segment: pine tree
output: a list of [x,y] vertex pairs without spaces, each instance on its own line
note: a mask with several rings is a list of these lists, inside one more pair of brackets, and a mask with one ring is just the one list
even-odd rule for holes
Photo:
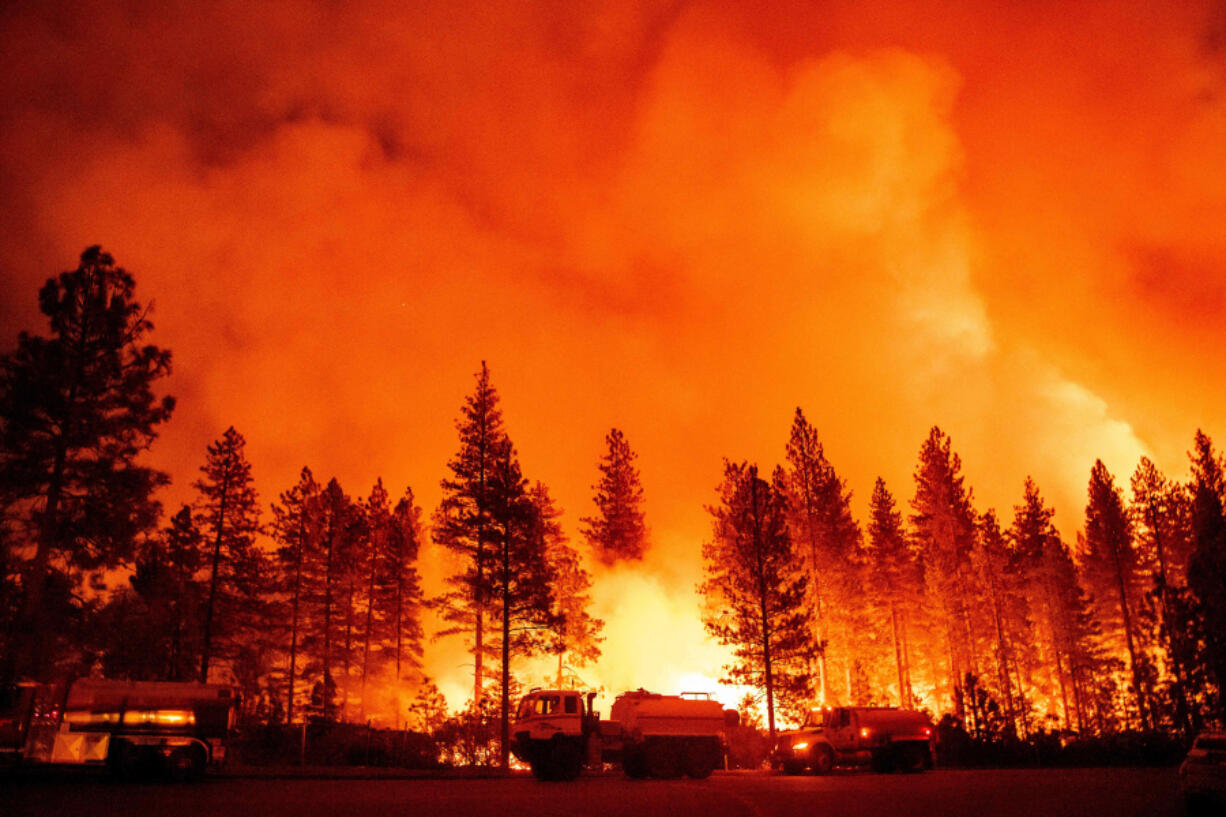
[[968,673],[978,675],[972,614],[977,589],[973,584],[970,557],[975,539],[975,521],[970,492],[964,485],[960,458],[952,450],[950,438],[934,425],[920,452],[920,462],[915,473],[916,493],[912,501],[912,524],[920,558],[924,568],[928,594],[935,607],[941,611],[941,621],[948,661],[946,682],[958,716],[962,718],[961,679]]
[[790,535],[807,560],[808,582],[816,642],[824,647],[818,655],[818,701],[826,703],[830,685],[829,657],[835,657],[842,666],[848,704],[853,702],[852,676],[854,627],[865,611],[860,609],[861,533],[850,511],[851,494],[826,457],[815,428],[809,424],[801,409],[797,407],[786,451],[787,466],[777,471],[776,484],[787,498]]
[[535,529],[531,535],[543,544],[553,578],[554,608],[552,612],[553,626],[548,650],[557,656],[556,687],[564,687],[564,670],[567,657],[580,668],[599,658],[603,621],[589,615],[591,578],[583,566],[578,552],[570,546],[559,522],[561,514],[544,484],[538,481],[530,491],[530,499],[533,504]]
[[377,601],[386,585],[385,562],[392,525],[388,494],[379,478],[363,507],[364,522],[358,552],[361,567],[365,609],[362,613],[362,651],[360,681],[360,720],[365,720],[367,709],[367,693],[368,681],[384,657],[381,647],[386,623],[384,612]]
[[24,594],[12,667],[0,667],[0,676],[16,674],[41,675],[47,663],[46,648],[58,623],[47,617],[54,604],[43,604],[50,571],[65,577],[114,567],[132,558],[138,539],[156,525],[160,509],[153,492],[169,480],[165,474],[136,462],[156,437],[157,427],[169,418],[175,404],[172,397],[155,398],[153,385],[170,372],[170,352],[143,341],[153,327],[147,309],[134,299],[134,278],[96,245],[82,252],[79,267],[47,281],[39,294],[40,309],[50,322],[50,338],[20,333],[16,350],[0,359],[0,499],[11,534],[20,534],[19,545],[34,552],[24,570]]
[[319,528],[317,517],[319,488],[309,468],[304,466],[297,484],[280,494],[280,504],[273,504],[271,531],[274,540],[281,545],[276,554],[280,575],[279,588],[289,599],[289,625],[290,637],[286,675],[286,723],[293,723],[294,717],[300,636],[308,595],[309,565],[318,546]]
[[354,553],[358,515],[350,497],[345,494],[338,481],[333,477],[317,498],[319,537],[317,561],[307,561],[309,600],[318,611],[318,617],[305,620],[304,645],[313,657],[307,668],[307,672],[318,673],[319,677],[313,686],[319,688],[319,714],[326,721],[334,720],[338,714],[335,706],[336,692],[340,687],[336,670],[338,654],[344,653],[341,662],[346,671],[341,677],[347,684],[347,670],[350,656],[345,648],[346,624],[351,618],[352,595],[347,592],[356,569]]
[[462,562],[461,571],[447,578],[451,589],[440,598],[443,618],[453,625],[440,632],[439,636],[471,631],[473,635],[474,681],[473,707],[480,709],[484,695],[484,662],[488,649],[484,631],[489,601],[486,594],[494,533],[490,515],[491,496],[488,485],[496,456],[506,439],[497,392],[491,384],[487,366],[483,360],[475,391],[466,400],[461,417],[456,424],[460,439],[460,450],[448,464],[453,476],[440,482],[444,496],[434,514],[433,537],[435,542],[457,554]]
[[1149,714],[1145,704],[1146,696],[1142,681],[1134,620],[1138,604],[1138,586],[1139,572],[1138,555],[1134,546],[1131,522],[1125,510],[1121,493],[1101,460],[1097,460],[1091,471],[1084,537],[1083,573],[1094,598],[1096,617],[1099,623],[1122,633],[1128,655],[1134,700],[1142,727],[1149,729]]
[[1185,658],[1189,651],[1186,619],[1176,617],[1176,609],[1183,610],[1177,598],[1186,588],[1187,561],[1191,548],[1191,497],[1185,486],[1168,480],[1147,457],[1142,457],[1131,479],[1132,500],[1130,506],[1138,554],[1150,574],[1151,594],[1157,602],[1157,640],[1164,652],[1170,675],[1168,690],[1174,725],[1186,737],[1190,737],[1193,727]]
[[1188,578],[1189,586],[1199,603],[1205,638],[1205,661],[1214,678],[1217,694],[1213,708],[1219,718],[1226,717],[1226,510],[1226,477],[1223,462],[1215,453],[1210,438],[1198,429],[1190,457],[1192,464],[1192,527],[1194,547],[1189,564]]
[[[1014,508],[1014,518],[1009,534],[1018,559],[1032,613],[1041,624],[1036,635],[1041,641],[1039,648],[1039,662],[1055,670],[1055,679],[1067,728],[1069,723],[1068,688],[1069,656],[1065,654],[1067,638],[1062,637],[1067,628],[1059,588],[1058,556],[1062,544],[1053,523],[1054,510],[1047,506],[1033,480],[1028,477],[1025,481],[1023,503]],[[1027,720],[1027,706],[1023,703],[1021,707],[1024,731],[1029,731]],[[1026,677],[1027,686],[1035,680],[1031,677]]]
[[732,645],[735,662],[726,667],[725,683],[736,683],[762,690],[766,699],[768,727],[772,746],[775,738],[776,698],[805,697],[808,690],[807,663],[814,655],[811,623],[804,607],[808,581],[799,555],[793,545],[786,522],[787,500],[776,488],[759,477],[757,465],[726,463],[719,505],[708,509],[714,518],[713,539],[703,547],[706,580],[699,587],[705,599],[704,626],[721,644]]
[[620,429],[612,428],[606,437],[607,452],[599,465],[601,479],[592,489],[596,491],[593,501],[597,509],[596,516],[582,518],[582,533],[592,551],[603,564],[609,566],[621,561],[641,560],[648,546],[648,533],[644,519],[643,504],[644,498],[639,473],[635,465],[636,456]]
[[218,636],[232,638],[253,623],[254,606],[262,600],[261,586],[268,576],[262,555],[255,548],[254,539],[260,528],[256,493],[242,435],[231,426],[221,438],[208,446],[206,462],[201,469],[204,476],[194,484],[200,495],[199,514],[210,550],[199,681],[207,683]]
[[150,655],[162,657],[162,666],[149,677],[159,680],[184,681],[193,677],[199,660],[200,648],[199,628],[203,594],[200,582],[195,578],[204,565],[204,540],[192,516],[190,507],[185,505],[175,515],[161,534],[148,540],[129,580],[132,588],[143,601],[147,609],[149,622],[157,629],[157,645]]
[[416,564],[422,539],[421,508],[416,505],[411,488],[406,488],[405,493],[393,509],[385,557],[386,584],[384,606],[388,618],[391,623],[390,634],[394,658],[396,682],[403,680],[406,669],[419,670],[421,665],[423,632],[421,622],[422,592]]
[[899,693],[899,707],[911,707],[911,686],[909,668],[906,661],[908,612],[918,608],[921,580],[915,560],[906,540],[900,513],[896,510],[895,501],[880,476],[876,481],[870,503],[870,520],[868,528],[870,546],[867,555],[870,572],[869,592],[874,598],[875,606],[888,613],[892,648]]
[[514,682],[510,666],[514,657],[535,654],[546,646],[554,602],[551,589],[553,582],[544,539],[536,534],[541,527],[514,449],[508,439],[503,439],[496,450],[489,482],[490,516],[493,532],[491,569],[487,575],[488,584],[484,595],[490,600],[491,612],[501,623],[499,642],[501,655],[499,764],[504,770],[509,769],[511,700]]
[[977,541],[972,556],[972,562],[980,577],[980,584],[985,590],[994,634],[997,683],[1004,698],[1007,730],[1016,735],[1016,712],[1011,668],[1015,660],[1015,646],[1025,638],[1026,623],[1020,597],[1023,591],[1018,564],[993,511],[989,510],[980,517]]

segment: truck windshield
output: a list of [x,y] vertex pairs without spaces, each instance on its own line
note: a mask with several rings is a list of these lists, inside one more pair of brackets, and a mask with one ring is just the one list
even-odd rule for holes
[[534,716],[549,715],[559,711],[561,702],[559,695],[537,695],[523,699],[518,712],[518,717],[522,719]]

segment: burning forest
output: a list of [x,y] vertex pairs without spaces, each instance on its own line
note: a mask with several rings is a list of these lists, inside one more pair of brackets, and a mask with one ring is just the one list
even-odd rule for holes
[[596,691],[604,712],[618,691],[707,692],[764,735],[799,724],[813,707],[893,706],[924,711],[947,744],[987,757],[1093,740],[1182,743],[1226,713],[1226,484],[1222,419],[1226,188],[1210,168],[1226,166],[1224,19],[1216,3],[1034,6],[1028,13],[981,3],[783,3],[751,13],[730,3],[401,4],[194,4],[12,3],[0,12],[0,174],[9,196],[0,242],[0,688],[83,678],[217,684],[232,688],[251,757],[303,754],[309,726],[327,763],[395,756],[402,763],[507,766],[515,703],[531,688]]

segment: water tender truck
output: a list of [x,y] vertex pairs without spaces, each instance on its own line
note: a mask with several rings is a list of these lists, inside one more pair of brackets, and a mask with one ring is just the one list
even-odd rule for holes
[[620,765],[629,778],[675,778],[684,775],[701,780],[724,765],[725,727],[736,724],[737,712],[727,711],[707,693],[657,694],[642,689],[621,693],[612,704],[609,720],[602,720],[593,707],[597,693],[572,690],[535,690],[524,696],[519,705],[513,727],[512,753],[520,760],[529,764],[536,777],[548,780],[568,780],[577,777],[584,768],[596,770],[607,764]]

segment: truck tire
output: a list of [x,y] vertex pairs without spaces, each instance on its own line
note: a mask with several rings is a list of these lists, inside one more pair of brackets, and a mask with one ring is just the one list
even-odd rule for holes
[[166,759],[167,770],[172,780],[183,782],[191,782],[200,780],[205,774],[207,763],[204,751],[198,746],[186,746],[174,749]]
[[629,750],[624,753],[622,764],[624,773],[631,779],[645,779],[648,775],[648,768],[645,757],[641,751],[633,750]]
[[871,766],[874,772],[883,774],[894,772],[898,765],[898,749],[894,747],[887,747],[872,752],[871,757]]
[[682,775],[682,761],[676,748],[670,741],[658,740],[647,746],[645,752],[648,770],[652,776],[662,779],[674,779]]
[[908,745],[900,748],[898,759],[898,766],[900,771],[911,773],[922,773],[928,766],[928,752],[926,746]]
[[561,781],[575,780],[580,775],[582,768],[582,758],[579,747],[569,740],[555,740],[550,752],[550,765],[554,774],[553,779]]
[[813,763],[812,765],[814,773],[818,775],[823,775],[831,773],[834,767],[834,754],[832,749],[828,746],[820,745],[813,750]]
[[710,776],[715,766],[714,755],[711,747],[701,742],[694,742],[687,747],[684,762],[684,774],[693,779],[704,779]]

